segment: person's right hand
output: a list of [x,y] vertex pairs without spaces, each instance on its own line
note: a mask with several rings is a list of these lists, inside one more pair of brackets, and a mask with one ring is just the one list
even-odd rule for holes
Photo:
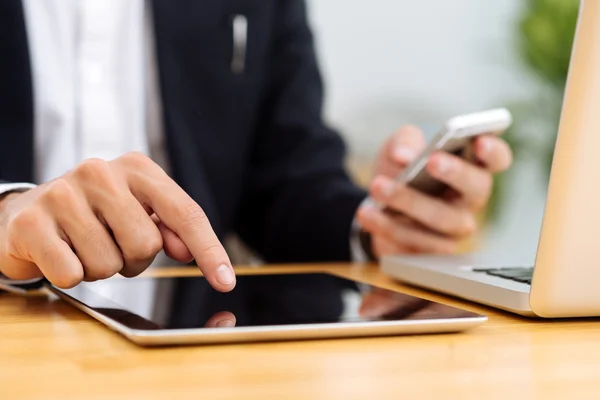
[[195,260],[211,285],[219,291],[231,291],[235,285],[235,275],[228,256],[213,230],[203,210],[157,165],[144,155],[137,153],[130,153],[110,162],[94,159],[85,161],[62,177],[25,192],[10,194],[0,201],[0,271],[9,278],[20,280],[44,277],[60,288],[70,288],[83,281],[91,281],[108,278],[118,273],[128,278],[144,272],[164,246],[166,254],[182,263]]

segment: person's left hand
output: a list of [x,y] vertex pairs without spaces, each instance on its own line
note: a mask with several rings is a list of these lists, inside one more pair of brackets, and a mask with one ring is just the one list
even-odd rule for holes
[[371,234],[374,256],[379,257],[390,254],[425,253],[447,254],[456,252],[461,241],[473,234],[477,230],[476,214],[485,207],[491,195],[493,184],[493,174],[507,170],[512,162],[512,153],[507,143],[499,138],[491,136],[480,136],[474,142],[474,151],[478,161],[478,166],[445,152],[434,153],[430,158],[426,167],[429,174],[434,178],[448,185],[450,189],[441,197],[433,197],[396,182],[395,178],[424,148],[426,144],[421,130],[413,126],[405,126],[393,135],[384,145],[378,157],[375,168],[375,177],[370,186],[370,194],[373,199],[385,206],[390,212],[368,205],[359,208],[356,217],[363,229]]

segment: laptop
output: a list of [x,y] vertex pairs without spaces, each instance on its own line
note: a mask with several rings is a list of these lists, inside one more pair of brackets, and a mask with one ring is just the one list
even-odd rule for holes
[[538,249],[534,265],[512,265],[482,262],[474,256],[439,257],[435,256],[396,256],[383,258],[381,262],[383,271],[393,277],[406,283],[456,296],[523,315],[550,318],[600,316],[600,1],[582,1],[555,150]]

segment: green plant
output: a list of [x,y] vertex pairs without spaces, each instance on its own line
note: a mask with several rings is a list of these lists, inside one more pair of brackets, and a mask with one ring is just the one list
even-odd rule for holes
[[[504,136],[513,149],[516,161],[534,161],[547,175],[550,170],[562,104],[562,98],[567,77],[579,6],[579,0],[527,0],[517,26],[516,45],[519,55],[526,67],[541,82],[541,89],[528,100],[514,103],[508,106],[514,117],[513,127]],[[494,193],[489,210],[492,216],[495,216],[508,185],[512,170],[499,176],[495,183]]]

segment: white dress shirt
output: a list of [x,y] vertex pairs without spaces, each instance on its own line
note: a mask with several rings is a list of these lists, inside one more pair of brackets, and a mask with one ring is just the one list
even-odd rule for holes
[[[169,170],[162,129],[161,110],[150,7],[142,0],[23,0],[29,42],[34,93],[34,131],[35,183],[47,182],[64,174],[82,161],[90,158],[113,159],[131,151],[139,151],[148,155],[164,169]],[[0,184],[0,193],[34,187],[32,183]],[[362,253],[354,240],[352,247],[356,259],[363,259]],[[162,253],[155,263],[165,262],[165,257]]]
[[139,151],[149,155],[167,168],[161,131],[160,108],[149,13],[144,0],[23,0],[29,38],[34,92],[34,135],[35,183],[46,182],[62,175],[84,160],[90,158],[114,159],[129,151]]
[[[142,151],[164,168],[169,170],[162,132],[161,107],[156,72],[150,11],[143,0],[23,0],[29,43],[34,93],[34,131],[35,183],[47,182],[64,174],[85,159],[96,158],[110,160],[131,151]],[[0,184],[0,193],[34,187],[33,183]],[[155,259],[155,264],[174,263],[162,253]]]

